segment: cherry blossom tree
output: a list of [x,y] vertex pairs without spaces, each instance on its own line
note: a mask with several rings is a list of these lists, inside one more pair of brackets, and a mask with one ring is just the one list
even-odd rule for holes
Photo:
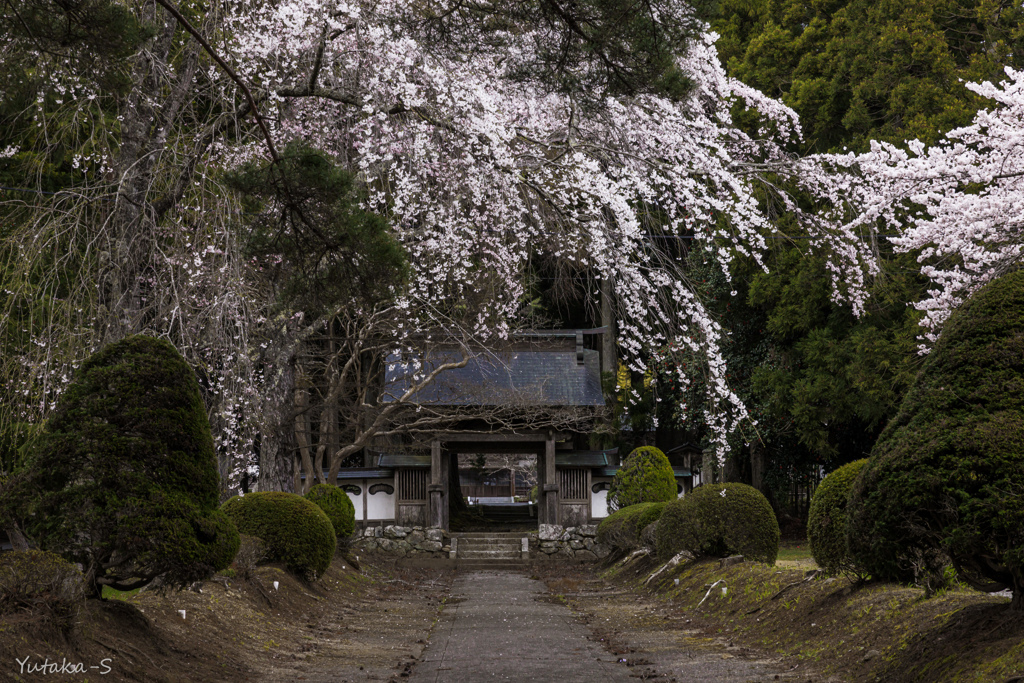
[[[483,297],[487,302],[469,329],[477,339],[504,338],[514,329],[523,296],[522,275],[531,259],[543,254],[591,270],[596,280],[612,282],[620,346],[632,370],[643,373],[651,353],[672,340],[701,353],[712,399],[707,420],[723,453],[727,435],[747,414],[729,385],[719,349],[720,329],[691,288],[675,254],[656,245],[658,235],[682,236],[708,245],[725,271],[735,256],[759,258],[772,225],[758,194],[778,210],[799,210],[768,178],[792,168],[779,143],[800,133],[794,114],[784,106],[726,77],[716,57],[712,36],[684,2],[649,3],[651,26],[665,24],[665,34],[688,38],[656,77],[641,74],[594,36],[599,29],[555,2],[524,3],[506,11],[499,4],[454,2],[341,4],[296,0],[275,5],[240,5],[222,50],[240,79],[252,85],[257,100],[274,106],[278,115],[268,121],[273,138],[309,140],[361,174],[371,191],[366,206],[388,218],[414,269],[407,300],[440,302]],[[837,286],[847,281],[843,273],[868,271],[871,254],[854,238],[837,240]],[[760,140],[745,135],[732,124],[730,107],[740,99],[765,121]],[[569,68],[557,68],[546,46],[563,43]],[[263,145],[256,140],[235,155],[267,156]],[[596,56],[584,60],[580,44],[589,45]]]
[[1006,68],[1007,80],[997,84],[986,82],[966,85],[970,90],[992,101],[992,107],[978,112],[971,124],[951,131],[931,147],[914,140],[902,148],[889,143],[874,142],[869,152],[859,155],[825,155],[804,161],[827,168],[830,174],[807,174],[826,181],[816,187],[833,200],[832,221],[844,222],[844,231],[888,234],[898,252],[917,253],[922,272],[935,284],[925,299],[914,304],[924,312],[922,350],[926,350],[935,341],[950,313],[981,286],[1020,264],[1024,238],[1024,73]]
[[[281,455],[294,446],[294,419],[309,409],[296,403],[296,361],[304,343],[323,331],[348,300],[312,313],[297,301],[283,302],[272,274],[288,255],[265,250],[255,259],[245,249],[253,220],[222,177],[243,166],[265,166],[279,191],[256,210],[281,217],[280,229],[320,239],[317,223],[296,207],[294,180],[284,170],[288,146],[301,142],[354,174],[364,191],[358,209],[381,216],[408,259],[409,277],[394,285],[388,321],[400,343],[410,335],[458,335],[463,343],[501,343],[521,322],[524,274],[533,258],[550,258],[583,270],[609,291],[621,352],[630,369],[643,374],[653,354],[673,344],[704,359],[706,420],[721,456],[728,447],[727,435],[749,416],[730,385],[720,349],[721,329],[690,284],[670,236],[702,244],[726,274],[734,257],[761,259],[776,211],[798,214],[831,260],[837,295],[857,305],[861,281],[872,272],[872,253],[855,224],[834,225],[805,216],[777,181],[789,173],[822,167],[795,166],[782,145],[800,134],[794,112],[725,75],[705,23],[681,0],[493,3],[485,0],[355,1],[291,0],[213,4],[204,16],[168,0],[128,4],[136,22],[157,28],[114,66],[126,88],[111,94],[68,52],[42,50],[31,37],[10,38],[8,46],[46,62],[30,123],[55,131],[33,153],[51,157],[69,147],[86,169],[52,199],[41,199],[28,208],[9,242],[16,288],[8,286],[7,311],[60,290],[9,366],[26,393],[18,409],[42,419],[73,362],[106,340],[144,330],[170,337],[208,375],[210,413],[228,471],[237,476],[259,434],[262,488],[285,487],[292,476]],[[739,131],[729,113],[738,101],[758,114],[763,126],[756,138]],[[71,255],[49,271],[39,253]],[[833,187],[817,175],[806,183]]]

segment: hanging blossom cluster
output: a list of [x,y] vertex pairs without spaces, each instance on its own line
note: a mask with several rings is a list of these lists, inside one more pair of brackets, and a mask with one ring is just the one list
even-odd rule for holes
[[[421,27],[420,4],[391,0],[372,3],[287,0],[276,4],[240,5],[224,48],[238,72],[281,112],[271,123],[276,140],[305,139],[358,170],[370,190],[369,208],[388,216],[415,269],[409,302],[483,301],[469,330],[476,339],[504,338],[513,330],[524,293],[522,276],[530,259],[542,254],[569,262],[614,285],[621,348],[632,371],[644,372],[652,356],[671,343],[684,345],[707,358],[704,370],[711,397],[707,419],[721,457],[728,450],[727,436],[748,413],[728,383],[720,346],[721,329],[689,286],[677,258],[656,244],[651,235],[671,235],[707,245],[727,274],[731,260],[740,255],[760,260],[773,226],[759,206],[754,190],[774,188],[764,178],[793,167],[779,145],[800,135],[796,114],[788,108],[726,76],[714,48],[715,37],[704,26],[675,65],[694,85],[682,100],[649,93],[586,98],[525,77],[550,28],[526,25],[501,31],[459,24],[448,41],[431,41]],[[843,271],[869,272],[870,254],[850,231],[837,256],[836,283],[850,281]],[[764,120],[764,139],[750,138],[733,125],[729,108],[740,98]],[[778,199],[790,211],[800,210],[780,192]],[[661,3],[685,15],[685,3]],[[442,16],[446,3],[426,3]],[[824,242],[834,237],[823,230],[817,233]],[[254,143],[248,154],[263,154]]]
[[[930,148],[915,139],[905,150],[888,143],[873,142],[870,152],[858,155],[827,155],[806,161],[821,164],[832,172],[827,178],[839,209],[854,208],[854,217],[844,223],[844,229],[895,232],[891,240],[898,252],[917,253],[922,272],[934,283],[925,299],[914,304],[924,312],[921,350],[925,353],[937,337],[950,313],[981,286],[1020,263],[1024,241],[1024,73],[1006,68],[1007,80],[997,85],[987,82],[966,85],[970,90],[993,101],[993,107],[978,112],[970,125],[952,131]],[[838,222],[848,217],[837,211],[833,218]]]

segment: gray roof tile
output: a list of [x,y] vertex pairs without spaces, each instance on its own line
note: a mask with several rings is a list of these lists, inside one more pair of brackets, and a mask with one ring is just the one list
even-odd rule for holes
[[[578,364],[576,352],[571,350],[522,350],[474,355],[465,367],[447,370],[413,396],[415,402],[443,406],[488,406],[535,407],[539,406],[562,407],[605,406],[601,387],[598,351],[583,350],[583,364]],[[387,361],[383,402],[393,402],[414,384],[413,375],[417,370],[393,354]],[[456,362],[462,353],[454,350],[430,353],[420,373],[424,374],[446,362]]]

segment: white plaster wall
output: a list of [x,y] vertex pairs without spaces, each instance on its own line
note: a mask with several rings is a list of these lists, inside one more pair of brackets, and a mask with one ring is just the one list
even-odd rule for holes
[[[367,488],[367,504],[366,521],[379,520],[390,520],[395,519],[396,510],[395,505],[395,495],[382,492],[374,494],[369,494],[369,488],[378,483],[387,484],[394,488],[395,484],[394,478],[388,479],[373,479],[365,480],[365,484]],[[358,509],[361,508],[362,501],[360,500]]]
[[354,521],[365,521],[365,514],[363,502],[363,496],[362,491],[365,491],[367,484],[366,480],[348,480],[350,481],[345,483],[351,483],[360,487],[361,491],[360,494],[356,494],[346,491],[354,507],[355,513]]
[[[591,519],[602,519],[608,516],[609,512],[607,502],[608,490],[604,490],[591,493]],[[590,485],[606,482],[611,482],[611,478],[593,477]]]

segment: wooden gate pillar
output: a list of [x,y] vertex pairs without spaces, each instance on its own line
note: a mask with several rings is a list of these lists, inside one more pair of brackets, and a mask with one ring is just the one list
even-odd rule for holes
[[543,513],[541,523],[552,524],[559,524],[559,485],[557,475],[555,457],[555,443],[553,434],[549,433],[545,442],[545,449],[543,466],[544,474],[542,492],[543,499],[541,503]]
[[442,455],[441,441],[434,439],[431,444],[431,468],[430,483],[428,487],[428,526],[449,530],[448,492],[448,481],[447,460]]

